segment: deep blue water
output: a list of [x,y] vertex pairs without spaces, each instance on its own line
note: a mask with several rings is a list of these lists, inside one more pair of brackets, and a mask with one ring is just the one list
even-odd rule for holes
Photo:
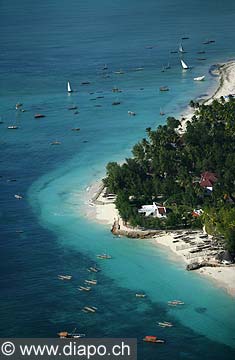
[[[83,194],[88,185],[104,176],[106,163],[111,160],[120,160],[130,155],[132,145],[144,136],[146,126],[154,127],[165,121],[165,117],[159,117],[160,106],[167,115],[179,114],[190,100],[208,92],[216,86],[217,79],[210,77],[208,70],[212,64],[233,58],[235,2],[229,0],[216,5],[214,1],[150,0],[118,0],[114,2],[106,0],[50,0],[37,3],[27,0],[0,0],[0,29],[1,33],[0,72],[0,138],[1,157],[0,164],[1,205],[0,212],[1,239],[0,286],[0,336],[53,337],[59,330],[76,328],[90,337],[115,336],[141,337],[152,334],[166,339],[166,346],[159,347],[139,343],[139,359],[201,359],[233,359],[235,352],[234,322],[235,302],[221,289],[191,273],[186,273],[180,264],[172,262],[164,250],[152,247],[151,242],[112,238],[108,227],[88,221],[83,214]],[[112,261],[101,263],[102,272],[97,275],[98,284],[89,295],[78,292],[77,288],[88,275],[86,268],[94,263],[96,254],[106,250],[114,255]],[[170,54],[178,45],[182,36],[190,36],[183,42],[187,52],[183,58],[194,68],[186,73],[181,72],[178,54]],[[165,303],[171,298],[182,298],[187,304],[181,309],[169,309]],[[81,313],[81,307],[90,304],[98,307],[99,311],[94,316]],[[171,329],[162,329],[155,326],[158,320],[172,321],[176,326]],[[116,107],[111,105],[117,96],[110,91],[116,85],[124,91],[118,95],[121,105]],[[56,280],[59,273],[73,274],[73,280],[67,283]],[[65,90],[68,78],[77,91],[68,96]],[[149,296],[143,301],[135,298],[135,292],[142,290]],[[203,74],[207,77],[205,83],[193,83],[192,78]],[[15,111],[15,102],[22,102],[25,112]],[[167,93],[158,93],[161,85],[167,85],[171,90]],[[79,115],[67,109],[73,105],[79,106]],[[34,119],[34,113],[44,113],[46,117],[39,120]],[[17,124],[20,128],[15,131],[6,129],[10,124]],[[126,115],[128,110],[137,111],[137,116],[133,118]],[[20,202],[13,197],[17,192],[25,196]],[[171,69],[161,73],[162,66],[171,63]],[[216,43],[209,45],[201,44],[208,39],[215,39]],[[61,146],[51,146],[51,141],[60,140]],[[125,70],[123,75],[112,74],[119,69]],[[81,132],[70,131],[74,127],[81,127]],[[91,81],[90,85],[79,85],[84,81]],[[107,71],[102,70],[105,63],[109,66]],[[144,67],[143,71],[132,71],[139,67]],[[205,61],[198,61],[198,57],[206,57]],[[205,49],[206,54],[196,54]]]

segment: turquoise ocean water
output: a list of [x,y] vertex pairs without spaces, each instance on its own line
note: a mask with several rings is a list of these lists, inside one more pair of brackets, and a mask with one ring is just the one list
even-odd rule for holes
[[[109,227],[89,221],[83,215],[83,194],[89,185],[104,176],[106,162],[121,160],[130,155],[132,145],[144,136],[146,127],[162,124],[169,115],[180,114],[189,101],[209,92],[216,86],[218,79],[209,74],[210,66],[235,57],[233,45],[235,39],[234,30],[235,3],[228,0],[216,5],[214,1],[191,0],[187,2],[180,0],[118,0],[114,2],[106,0],[52,0],[35,3],[29,0],[15,1],[0,0],[1,49],[0,54],[0,139],[1,157],[0,168],[1,200],[0,216],[1,236],[0,246],[1,262],[0,336],[53,337],[60,330],[77,328],[91,337],[137,337],[140,341],[144,335],[158,335],[168,342],[160,347],[139,343],[139,359],[223,359],[232,359],[235,354],[235,300],[204,278],[184,271],[183,265],[170,259],[166,251],[153,246],[151,242],[114,238],[109,231]],[[103,271],[97,275],[98,284],[89,295],[79,292],[77,288],[88,275],[86,268],[94,264],[96,254],[105,251],[111,253],[114,259],[99,264]],[[184,58],[193,68],[184,74],[180,67],[178,54],[169,53],[177,48],[182,37],[190,37],[182,42],[186,51]],[[187,304],[181,308],[169,308],[166,303],[172,298],[180,298]],[[94,316],[80,312],[83,305],[95,305],[99,310]],[[169,329],[160,329],[155,323],[162,320],[172,321],[176,327]],[[72,282],[61,282],[56,279],[59,272],[73,275]],[[66,89],[66,80],[70,80],[76,92],[68,96]],[[202,83],[192,82],[193,77],[206,74],[206,81]],[[147,292],[146,300],[134,298],[137,290]],[[22,102],[25,112],[15,111],[15,102]],[[117,96],[110,91],[115,85],[124,91]],[[169,85],[170,92],[160,93],[159,86]],[[34,119],[34,113],[44,113],[46,117],[38,120]],[[21,193],[25,198],[18,202],[14,197],[15,193]],[[17,132],[6,128],[13,124],[20,126]],[[136,111],[137,117],[128,117],[127,110]],[[78,115],[67,108],[71,106],[78,106]],[[208,39],[215,39],[215,43],[208,45],[201,44]],[[160,71],[169,61],[171,66],[166,72]],[[60,140],[61,146],[51,146],[51,141]],[[163,117],[158,116],[160,107],[167,114]],[[116,99],[121,101],[120,106],[111,106]],[[81,127],[81,132],[70,131],[75,127]],[[125,72],[121,75],[112,73],[121,69]],[[144,71],[133,71],[142,66]],[[80,84],[89,80],[89,86]],[[196,54],[204,49],[206,54]],[[104,64],[108,65],[108,70],[103,70]]]

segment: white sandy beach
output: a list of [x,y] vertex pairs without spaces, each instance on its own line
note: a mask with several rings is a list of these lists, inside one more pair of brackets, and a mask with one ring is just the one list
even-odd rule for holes
[[[109,229],[114,223],[114,221],[118,222],[119,228],[126,231],[136,231],[124,225],[114,204],[114,198],[105,196],[104,189],[102,192],[102,184],[97,182],[88,188],[86,194],[86,204],[85,213],[89,218],[108,225]],[[201,244],[203,240],[199,237],[202,235],[202,230],[188,236],[195,245],[188,244],[180,239],[176,241],[174,232],[165,232],[160,235],[155,235],[152,242],[157,245],[166,246],[171,252],[179,257],[187,264],[197,261],[209,261],[213,263],[214,256],[213,252],[205,251],[199,254],[200,256],[190,253],[194,246]],[[217,286],[222,287],[231,295],[235,297],[235,265],[222,265],[218,267],[218,262],[216,267],[205,267],[195,270],[198,274],[205,276],[213,281]],[[219,70],[220,76],[219,80],[220,84],[216,92],[204,103],[208,104],[214,99],[231,94],[235,94],[235,62],[231,61],[223,65]],[[184,115],[181,115],[186,119],[182,121],[182,131],[185,130],[187,120],[190,120],[193,114],[193,109],[188,107]]]

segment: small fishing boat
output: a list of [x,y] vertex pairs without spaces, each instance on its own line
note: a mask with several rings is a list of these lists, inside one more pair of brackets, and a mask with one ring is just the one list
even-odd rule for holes
[[77,108],[77,106],[72,106],[67,109],[69,110],[76,110]]
[[168,327],[173,327],[173,324],[170,322],[165,321],[163,322],[158,322],[158,325],[161,327],[165,327],[163,328]]
[[119,89],[120,88],[115,87],[112,89],[112,92],[116,93],[115,92],[119,93],[123,91]]
[[171,54],[175,54],[179,52],[177,51],[170,51]]
[[80,128],[73,128],[70,130],[75,131],[80,131]]
[[184,40],[188,40],[190,38],[188,37],[183,37],[180,39]]
[[167,91],[169,91],[169,87],[165,86],[162,86],[158,89],[162,92]]
[[114,105],[118,105],[122,103],[119,101],[115,101],[111,104]]
[[69,81],[67,83],[67,91],[68,93],[72,93],[73,91],[73,90]]
[[96,267],[91,267],[87,269],[89,272],[93,272],[96,273],[102,270]]
[[19,200],[23,199],[23,196],[19,195],[20,194],[15,194],[14,197]]
[[173,301],[168,301],[168,305],[173,306],[182,305],[186,304],[182,301],[180,300],[171,300]]
[[87,312],[95,313],[97,309],[96,307],[92,306],[86,306],[81,310],[84,312],[89,313]]
[[91,83],[88,81],[83,81],[85,82],[81,82],[81,85],[89,85]]
[[70,275],[58,275],[58,279],[61,280],[71,280],[72,278],[72,276]]
[[182,68],[185,70],[189,69],[189,67],[181,58],[180,62],[181,61]]
[[200,77],[196,77],[195,76],[194,81],[203,81],[205,78],[205,76],[198,76]]
[[145,298],[146,296],[146,294],[142,293],[136,293],[135,296],[139,298]]
[[205,51],[198,51],[197,54],[205,54]]
[[93,279],[89,280],[85,280],[84,282],[91,285],[97,285],[97,280]]
[[132,111],[128,111],[128,115],[133,116],[137,115],[136,114],[136,113]]
[[34,118],[38,119],[39,118],[43,118],[46,116],[42,114],[36,114],[35,113]]
[[179,46],[178,52],[179,51],[181,53],[185,53],[185,51],[181,43]]
[[11,125],[6,128],[10,129],[18,129],[19,127],[15,125]]
[[76,333],[76,328],[70,333],[66,331],[59,332],[57,335],[60,337],[58,338],[81,338],[87,336],[84,334]]
[[59,141],[55,141],[51,142],[51,145],[60,145],[62,143]]
[[159,339],[155,336],[145,336],[143,339],[144,342],[159,343],[165,343],[165,340]]
[[107,64],[106,63],[103,67],[103,70],[107,70],[108,68]]
[[143,71],[145,69],[143,67],[139,67],[135,69],[133,70],[135,71]]
[[166,70],[171,69],[171,68],[169,61],[166,67],[165,65],[165,68]]
[[119,71],[115,71],[114,74],[124,74],[124,71],[120,69]]
[[160,112],[158,113],[162,116],[166,115],[165,114],[164,112],[160,107]]
[[16,110],[23,106],[23,104],[21,103],[16,103],[15,107],[16,109]]
[[89,287],[79,286],[78,290],[81,291],[90,291],[91,289],[91,287]]
[[98,254],[96,257],[99,259],[112,259],[112,256],[107,254]]

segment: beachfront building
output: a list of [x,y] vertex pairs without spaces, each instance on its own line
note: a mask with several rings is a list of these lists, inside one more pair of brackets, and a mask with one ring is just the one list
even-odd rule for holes
[[218,180],[217,175],[214,173],[208,171],[201,174],[201,178],[199,183],[201,187],[210,192],[212,192],[214,183]]
[[141,209],[138,210],[139,213],[143,213],[146,217],[151,216],[159,218],[166,218],[166,209],[164,206],[160,205],[155,202],[154,201],[152,205],[142,205]]

